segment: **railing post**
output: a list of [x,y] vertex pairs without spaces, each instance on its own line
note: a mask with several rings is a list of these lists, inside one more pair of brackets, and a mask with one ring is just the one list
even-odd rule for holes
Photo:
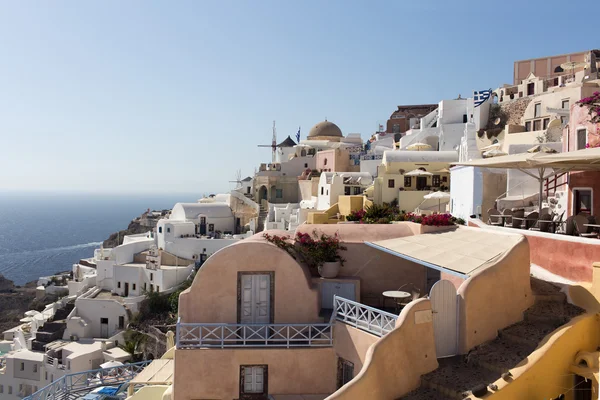
[[179,349],[180,347],[180,323],[181,317],[178,317],[176,325],[176,349]]

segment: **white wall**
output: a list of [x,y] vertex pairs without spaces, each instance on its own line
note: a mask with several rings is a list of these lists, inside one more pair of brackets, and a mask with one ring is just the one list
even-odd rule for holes
[[480,168],[459,166],[451,169],[451,185],[450,190],[451,198],[450,211],[453,216],[467,220],[470,215],[476,214],[482,203],[483,197],[483,175]]
[[112,336],[119,330],[118,326],[119,316],[123,316],[125,321],[125,326],[127,325],[128,319],[126,311],[122,304],[114,300],[103,299],[85,298],[79,297],[74,304],[77,309],[77,315],[85,320],[90,326],[89,331],[92,338],[101,338],[101,328],[100,324],[101,318],[108,318],[108,337]]
[[123,264],[132,262],[134,258],[134,255],[141,252],[149,249],[154,243],[154,239],[147,239],[145,240],[135,241],[125,244],[123,244],[114,248],[113,252],[115,256],[116,264]]
[[382,162],[381,158],[378,160],[361,160],[360,165],[360,172],[365,172],[369,173],[374,177],[378,176],[377,175],[377,168]]
[[164,250],[179,257],[192,260],[194,255],[198,255],[203,253],[210,255],[223,248],[240,240],[237,239],[209,239],[187,238],[175,238],[171,241],[166,242]]

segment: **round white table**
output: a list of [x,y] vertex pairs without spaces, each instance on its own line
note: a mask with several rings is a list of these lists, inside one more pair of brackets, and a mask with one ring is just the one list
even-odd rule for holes
[[396,311],[399,311],[401,304],[402,300],[408,299],[412,296],[410,293],[403,291],[395,290],[391,290],[393,291],[386,291],[382,293],[384,297],[386,297],[394,299],[396,306]]

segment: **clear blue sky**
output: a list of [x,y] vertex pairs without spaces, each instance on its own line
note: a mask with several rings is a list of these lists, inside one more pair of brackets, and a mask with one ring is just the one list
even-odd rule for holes
[[311,126],[327,117],[346,133],[359,132],[366,138],[401,104],[432,103],[512,81],[512,61],[600,47],[598,32],[586,11],[589,1],[412,1],[370,1],[88,1],[0,2],[0,132],[2,151],[0,158],[0,189],[123,192],[198,192],[228,190],[237,169],[250,176],[259,163],[270,161],[270,150],[255,145],[270,143],[272,121],[276,119],[280,141],[301,127],[304,138]]

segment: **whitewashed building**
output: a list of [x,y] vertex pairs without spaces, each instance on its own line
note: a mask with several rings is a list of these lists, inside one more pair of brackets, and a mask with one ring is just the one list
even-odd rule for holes
[[365,189],[373,183],[373,178],[371,174],[366,172],[323,172],[320,176],[318,188],[317,205],[317,210],[326,210],[338,202],[339,196],[344,195],[361,195]]

